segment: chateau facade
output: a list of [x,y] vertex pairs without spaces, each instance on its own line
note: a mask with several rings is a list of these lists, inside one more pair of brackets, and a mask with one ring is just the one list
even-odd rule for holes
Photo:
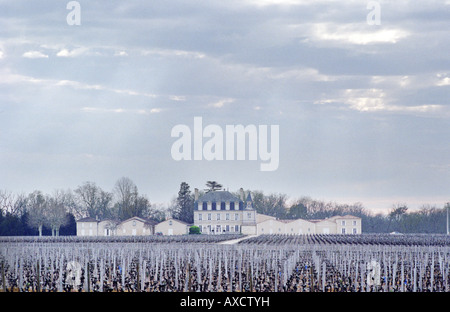
[[202,233],[207,234],[240,233],[250,235],[257,234],[256,227],[256,212],[253,206],[253,203],[250,192],[244,201],[245,196],[244,191],[241,187],[240,192],[240,198],[227,191],[211,191],[199,198],[198,189],[195,189],[194,216],[194,224],[199,227]]

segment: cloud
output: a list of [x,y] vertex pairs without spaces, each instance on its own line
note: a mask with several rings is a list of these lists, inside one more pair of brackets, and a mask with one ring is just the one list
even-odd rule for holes
[[262,6],[260,7],[275,5],[289,5],[287,6],[294,5],[300,5],[305,1],[293,0],[250,0],[246,2],[256,6]]
[[[0,20],[3,32],[0,41],[0,135],[0,173],[16,179],[19,186],[31,176],[37,188],[72,187],[77,185],[50,184],[37,178],[44,174],[64,181],[75,174],[77,178],[109,183],[111,175],[123,176],[135,168],[133,179],[142,179],[142,189],[155,190],[152,200],[163,201],[170,197],[179,181],[186,178],[191,185],[202,185],[211,172],[225,182],[236,180],[234,172],[241,172],[243,186],[270,192],[290,192],[295,196],[300,189],[306,195],[331,196],[329,185],[349,184],[348,176],[354,175],[354,185],[367,182],[367,190],[377,189],[376,178],[391,170],[382,171],[384,165],[394,168],[400,163],[421,163],[406,170],[408,176],[385,182],[387,191],[398,191],[402,182],[421,181],[423,187],[411,188],[411,194],[424,194],[433,188],[445,195],[448,176],[437,170],[448,163],[443,155],[449,155],[449,147],[443,143],[449,136],[449,65],[448,17],[441,1],[431,1],[425,9],[411,1],[381,2],[382,17],[380,26],[367,25],[367,1],[298,0],[163,1],[148,3],[142,1],[104,4],[94,2],[82,7],[83,23],[80,27],[65,26],[64,16],[55,20],[62,11],[52,4],[27,5],[24,0],[8,2],[6,11],[19,13],[12,17],[3,16]],[[280,124],[280,168],[270,179],[247,167],[240,171],[237,163],[174,163],[170,158],[170,129],[173,124],[187,123],[198,113],[215,123]],[[122,159],[100,164],[104,170],[95,175],[96,169],[51,155],[61,147],[76,154],[95,155],[99,152],[115,155],[118,150]],[[46,151],[30,166],[36,170],[33,174],[24,169],[21,157],[1,158],[5,150],[24,151]],[[48,159],[58,160],[58,170],[45,167]],[[361,189],[349,188],[353,196],[362,195]],[[170,182],[157,179],[162,175],[170,177]],[[157,165],[148,165],[149,154]],[[43,57],[31,62],[29,57]],[[145,149],[151,149],[151,153],[142,154]],[[424,163],[435,165],[430,170]],[[64,175],[59,168],[68,168]],[[132,161],[140,157],[147,161]],[[422,174],[426,167],[427,179]],[[431,178],[433,172],[440,178]]]
[[212,103],[211,102],[208,106],[216,108],[221,108],[225,106],[225,104],[232,103],[236,100],[229,98],[225,99],[222,99],[216,102]]
[[167,57],[184,57],[200,59],[201,59],[207,56],[203,53],[195,51],[191,51],[174,49],[153,49],[149,50],[145,50],[140,53],[144,56],[149,55],[155,55]]
[[162,110],[161,108],[143,109],[133,109],[117,108],[113,108],[91,107],[84,107],[80,109],[82,112],[93,113],[113,113],[118,114],[122,113],[141,114],[139,115],[146,114],[144,115],[160,113]]
[[43,84],[47,82],[48,82],[48,80],[17,74],[13,73],[12,74],[10,69],[2,69],[4,70],[0,70],[0,84],[9,84],[7,85],[21,84],[25,83],[26,84]]
[[61,49],[56,55],[59,57],[76,57],[82,55],[88,51],[88,49],[84,47],[79,47],[81,48],[76,48],[72,50],[71,51],[65,48]]
[[438,104],[408,105],[401,105],[394,103],[394,98],[388,95],[387,91],[380,89],[371,88],[373,89],[347,89],[341,92],[341,97],[330,99],[324,99],[316,101],[315,104],[333,105],[342,103],[352,110],[369,113],[383,112],[400,113],[439,114],[442,113],[449,114],[449,108],[444,105]]
[[114,54],[114,56],[128,56],[128,53],[125,51],[116,51]]
[[312,26],[312,37],[314,40],[327,41],[335,41],[359,45],[363,45],[385,43],[389,43],[394,44],[410,35],[408,31],[398,28],[385,28],[378,30],[374,30],[378,28],[371,28],[362,30],[360,25],[356,24],[344,24],[342,25],[330,23],[317,23]]
[[269,75],[270,78],[278,80],[279,79],[299,80],[316,81],[333,81],[337,79],[337,78],[329,75],[321,74],[317,69],[313,68],[304,68],[298,69],[294,68],[286,70],[286,69],[281,70],[274,68]]
[[23,53],[22,57],[33,59],[44,58],[48,58],[48,55],[45,54],[39,51],[30,51]]
[[174,101],[186,101],[186,96],[183,96],[171,95],[169,98]]
[[440,80],[436,82],[436,86],[442,87],[443,86],[450,86],[450,77],[442,77],[445,75],[439,74],[437,76],[439,79]]

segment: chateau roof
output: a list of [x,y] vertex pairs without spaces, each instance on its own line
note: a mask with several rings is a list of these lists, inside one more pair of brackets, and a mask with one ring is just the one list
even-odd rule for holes
[[236,196],[227,191],[211,191],[200,197],[198,201],[201,202],[241,202],[241,200]]

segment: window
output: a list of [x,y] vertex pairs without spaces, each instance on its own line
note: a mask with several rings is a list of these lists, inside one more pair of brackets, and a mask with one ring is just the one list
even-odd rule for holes
[[239,225],[235,225],[235,232],[239,232]]
[[220,220],[220,213],[218,213],[217,216],[217,220]]
[[202,215],[200,212],[198,215],[198,220],[202,221],[200,220],[202,220]]
[[346,234],[345,228],[342,228],[341,232],[342,234]]
[[239,220],[239,215],[237,212],[235,215],[235,220]]
[[352,231],[353,234],[357,234],[357,229],[355,228],[353,228],[353,233]]
[[345,226],[345,220],[342,220],[341,223],[342,226]]
[[357,221],[353,221],[353,226],[356,226],[357,225]]
[[229,220],[230,218],[230,214],[228,213],[226,213],[226,220]]
[[211,213],[208,213],[208,220],[211,220]]
[[247,218],[250,219],[252,218],[252,214],[251,213],[247,213]]
[[135,219],[132,223],[133,226],[136,226],[136,222]]
[[169,226],[172,226],[172,220],[169,220]]

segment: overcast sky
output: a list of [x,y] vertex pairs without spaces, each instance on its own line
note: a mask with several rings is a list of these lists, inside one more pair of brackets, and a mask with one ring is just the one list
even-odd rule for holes
[[[27,193],[37,189],[49,194],[59,188],[74,189],[85,181],[91,181],[110,191],[119,177],[128,176],[152,202],[167,203],[177,194],[181,182],[186,181],[193,188],[204,188],[206,180],[215,180],[234,191],[240,188],[284,193],[293,199],[303,196],[342,203],[360,202],[374,212],[390,208],[394,203],[403,202],[413,209],[425,204],[444,205],[450,198],[450,1],[380,1],[380,25],[370,25],[367,20],[369,1],[243,0],[221,1],[80,1],[80,25],[69,25],[66,16],[74,12],[66,8],[68,1],[5,1],[0,1],[0,189]],[[183,123],[192,129],[195,116],[202,117],[203,125],[279,125],[279,168],[274,171],[260,171],[260,161],[175,161],[170,154],[175,138],[171,137],[171,128]]]

